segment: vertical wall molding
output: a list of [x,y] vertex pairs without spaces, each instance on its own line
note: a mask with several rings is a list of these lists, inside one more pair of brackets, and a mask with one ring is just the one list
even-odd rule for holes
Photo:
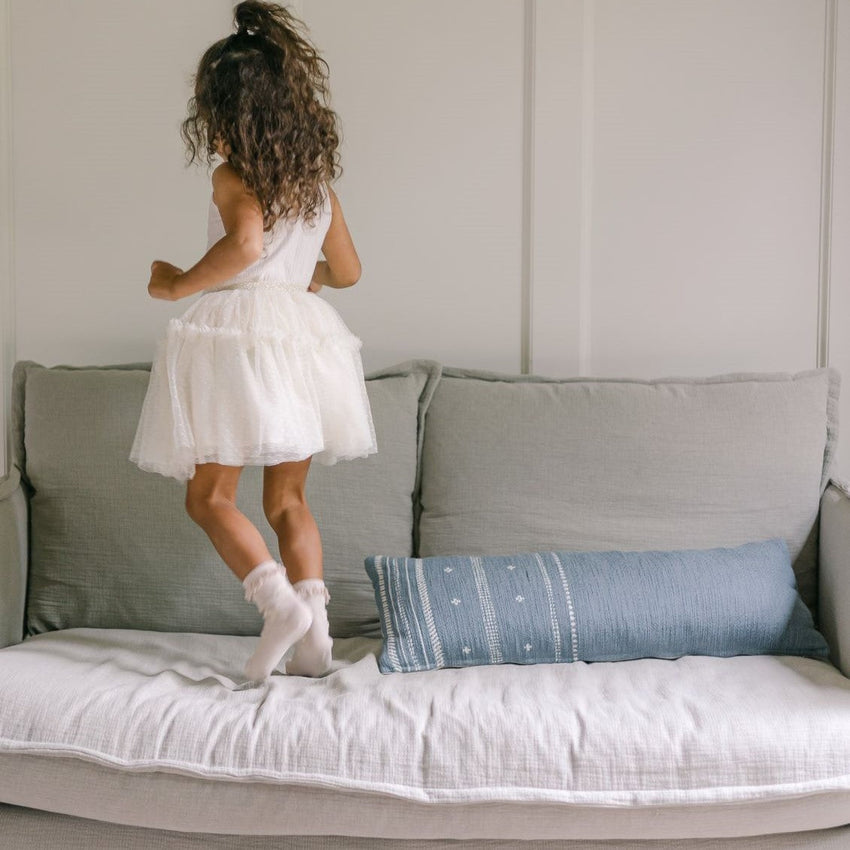
[[0,370],[2,374],[2,400],[0,404],[4,429],[0,478],[7,477],[11,469],[12,460],[11,425],[11,374],[16,358],[16,318],[14,252],[13,132],[12,127],[12,75],[11,0],[0,0]]
[[521,249],[521,285],[520,372],[527,374],[533,371],[534,230],[535,132],[534,134],[536,109],[535,98],[536,35],[537,7],[536,0],[526,0],[524,5],[523,90],[523,104],[522,125],[523,129],[522,220]]
[[817,367],[829,366],[831,255],[835,119],[835,88],[837,41],[837,27],[836,22],[837,10],[835,0],[825,0],[824,55],[822,140],[820,221],[819,232],[818,316],[817,351]]
[[579,376],[591,376],[592,266],[592,215],[594,146],[594,95],[595,31],[594,0],[583,0],[582,19],[581,122],[581,189],[579,283]]

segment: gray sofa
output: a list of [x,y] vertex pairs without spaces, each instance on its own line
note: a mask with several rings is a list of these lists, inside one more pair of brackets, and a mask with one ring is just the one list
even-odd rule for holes
[[[333,670],[319,679],[274,674],[263,686],[246,687],[241,672],[262,622],[202,531],[185,515],[183,484],[139,470],[126,459],[149,375],[150,363],[50,367],[23,360],[13,366],[13,468],[0,492],[0,848],[422,848],[441,847],[614,848],[850,848],[850,487],[835,475],[839,373],[834,369],[702,377],[566,379],[468,370],[417,358],[366,374],[380,452],[366,459],[311,468],[306,494],[321,532],[334,650]],[[729,546],[778,536],[788,541],[799,592],[832,649],[831,659],[773,655],[483,666],[381,675],[377,667],[382,630],[363,560],[366,555],[504,554],[541,550],[640,550]],[[277,542],[261,511],[261,468],[244,469],[237,500],[277,556]]]

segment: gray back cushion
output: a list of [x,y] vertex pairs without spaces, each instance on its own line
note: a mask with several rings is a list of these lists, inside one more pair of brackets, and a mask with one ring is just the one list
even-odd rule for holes
[[[121,628],[257,635],[263,622],[255,606],[245,601],[241,584],[217,554],[205,532],[188,517],[184,507],[186,484],[138,468],[127,459],[149,379],[150,363],[46,367],[32,361],[18,361],[13,374],[14,457],[30,496],[31,540],[26,616],[26,634],[73,627]],[[431,360],[411,360],[365,375],[378,445],[377,454],[328,466],[312,463],[305,492],[322,537],[324,576],[331,595],[328,611],[333,637],[363,635],[380,638],[380,622],[363,558],[377,551],[414,554],[413,499],[417,488],[423,417],[440,373],[440,364]],[[262,511],[262,466],[246,466],[240,480],[236,505],[258,527],[273,557],[280,558],[277,540]]]
[[620,379],[561,379],[445,366],[427,414],[423,452],[418,555],[489,555],[566,549],[580,551],[712,548],[782,536],[789,547],[801,597],[817,618],[817,546],[819,501],[832,470],[837,437],[839,374],[833,367],[788,373],[737,373],[701,378]]

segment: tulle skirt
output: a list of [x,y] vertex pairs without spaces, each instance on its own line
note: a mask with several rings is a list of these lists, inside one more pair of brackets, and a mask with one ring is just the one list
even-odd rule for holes
[[195,477],[195,464],[213,462],[228,465],[268,465],[313,457],[314,461],[327,465],[376,453],[378,449],[360,354],[361,340],[350,331],[335,308],[321,297],[298,284],[272,284],[204,292],[179,318],[169,319],[164,335],[157,340],[149,381],[129,459],[142,469],[184,481]]

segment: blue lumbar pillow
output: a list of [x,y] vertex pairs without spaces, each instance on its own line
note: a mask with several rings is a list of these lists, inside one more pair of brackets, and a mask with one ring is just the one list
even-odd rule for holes
[[512,555],[407,557],[367,556],[364,561],[380,614],[383,644],[377,663],[382,673],[492,664],[616,661],[650,657],[672,659],[687,655],[723,656],[765,654],[828,657],[829,648],[798,592],[787,543],[779,537],[734,547],[667,551],[548,551]]

